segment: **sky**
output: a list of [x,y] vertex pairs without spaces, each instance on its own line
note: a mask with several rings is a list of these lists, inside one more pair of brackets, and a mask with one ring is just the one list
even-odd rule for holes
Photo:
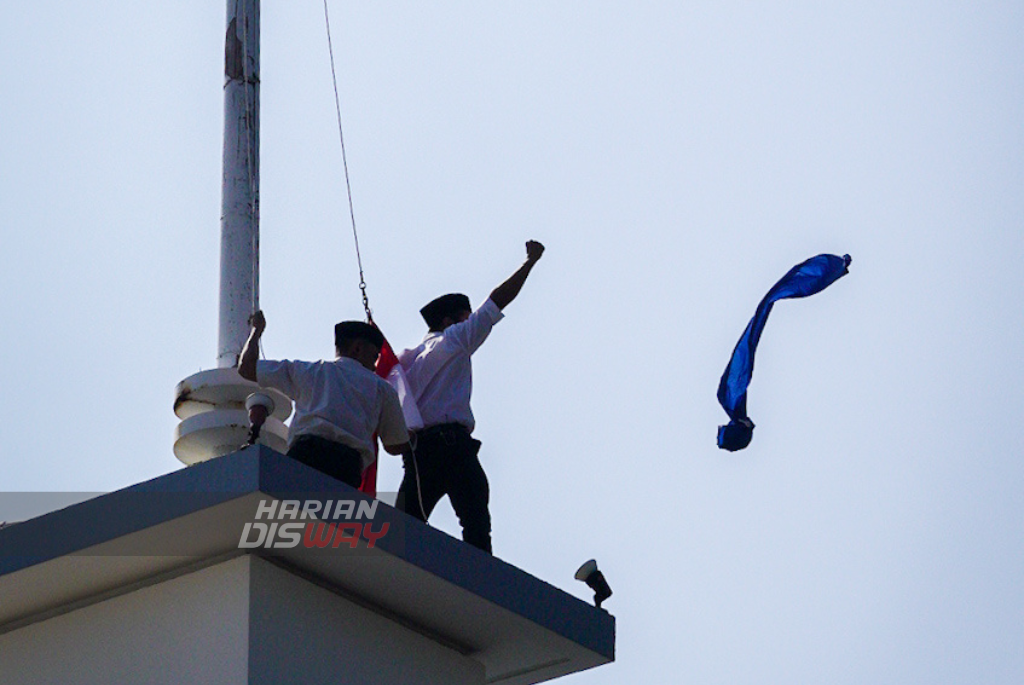
[[[1024,4],[1006,1],[709,2],[329,2],[355,213],[370,305],[395,347],[413,347],[426,331],[416,311],[437,294],[457,289],[478,303],[522,262],[528,238],[548,247],[522,292],[474,359],[474,410],[490,485],[495,555],[583,599],[591,598],[574,569],[595,557],[615,593],[604,605],[617,619],[616,662],[564,679],[582,684],[1013,683],[1024,681],[1024,477],[1021,404],[1024,283]],[[0,400],[0,470],[5,491],[110,491],[183,468],[172,454],[174,387],[188,375],[216,366],[224,3],[0,1],[0,352],[5,360]],[[333,322],[363,316],[341,161],[322,3],[262,4],[261,303],[268,320],[263,349],[268,358],[329,358]],[[817,296],[777,303],[761,340],[747,407],[757,427],[750,448],[734,454],[716,449],[716,427],[727,420],[714,395],[732,348],[765,291],[794,264],[821,252],[852,255],[851,273]],[[402,476],[398,459],[386,457],[379,487],[394,490]],[[451,509],[442,502],[431,523],[458,536]]]

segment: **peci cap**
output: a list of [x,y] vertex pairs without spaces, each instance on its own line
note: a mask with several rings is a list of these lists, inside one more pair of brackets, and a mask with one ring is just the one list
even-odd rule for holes
[[469,299],[466,295],[458,293],[452,293],[438,297],[420,309],[421,315],[431,330],[440,329],[443,319],[447,316],[453,318],[462,311],[472,311]]
[[359,321],[344,321],[335,325],[335,347],[339,349],[343,347],[345,343],[352,340],[361,339],[374,344],[377,348],[382,348],[384,343],[384,336],[376,327],[370,324]]

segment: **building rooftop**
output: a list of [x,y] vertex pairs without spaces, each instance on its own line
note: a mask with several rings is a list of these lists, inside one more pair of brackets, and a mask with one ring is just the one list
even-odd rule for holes
[[308,546],[239,548],[248,524],[255,522],[257,509],[277,501],[354,501],[370,508],[376,500],[268,448],[259,445],[0,529],[0,632],[10,631],[246,554],[256,556],[483,664],[488,682],[533,683],[614,661],[615,618],[503,561],[425,525],[382,502],[376,504],[371,526],[389,531],[370,546],[365,538],[354,548],[347,544],[323,548]]

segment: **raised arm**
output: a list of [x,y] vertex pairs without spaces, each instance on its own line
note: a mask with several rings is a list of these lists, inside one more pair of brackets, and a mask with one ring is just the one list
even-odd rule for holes
[[520,291],[534,265],[541,257],[545,249],[543,245],[536,241],[531,240],[526,243],[527,260],[508,279],[492,291],[490,298],[499,309],[503,309],[514,300]]
[[249,318],[252,326],[249,336],[243,347],[239,359],[238,372],[244,379],[257,382],[257,364],[259,352],[259,340],[266,327],[266,322],[262,311],[257,311]]

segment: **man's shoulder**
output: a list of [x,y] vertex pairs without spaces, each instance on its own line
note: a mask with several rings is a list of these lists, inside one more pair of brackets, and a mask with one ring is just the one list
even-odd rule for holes
[[339,357],[333,360],[321,362],[325,368],[345,377],[359,379],[368,382],[374,382],[374,379],[380,379],[373,370],[368,369],[355,359],[344,357]]
[[398,393],[395,387],[387,380],[375,374],[377,388],[380,388],[381,392],[387,395],[393,396],[397,401],[398,397]]
[[370,377],[364,380],[368,385],[362,386],[365,388],[372,388],[376,398],[376,402],[383,405],[394,404],[399,405],[399,396],[397,390],[389,383],[387,379],[383,378],[372,371],[368,371]]
[[390,384],[373,370],[367,368],[356,360],[344,357],[340,357],[331,362],[321,362],[329,365],[338,373],[351,378],[358,379],[363,382],[379,387],[384,387],[391,388]]
[[277,360],[261,359],[256,362],[258,372],[269,373],[284,370],[307,370],[314,367],[319,362],[313,362],[300,360],[284,359]]
[[405,349],[398,357],[400,362],[404,368],[408,368],[424,359],[437,351],[444,349],[446,340],[444,332],[432,332],[427,334],[419,345],[413,348]]
[[400,352],[397,356],[399,363],[407,367],[418,355],[424,347],[423,343],[413,348],[407,348]]
[[464,321],[454,324],[444,331],[444,338],[442,345],[447,348],[458,349],[471,354],[480,346],[489,335],[494,325],[503,318],[502,312],[492,300],[488,299]]

